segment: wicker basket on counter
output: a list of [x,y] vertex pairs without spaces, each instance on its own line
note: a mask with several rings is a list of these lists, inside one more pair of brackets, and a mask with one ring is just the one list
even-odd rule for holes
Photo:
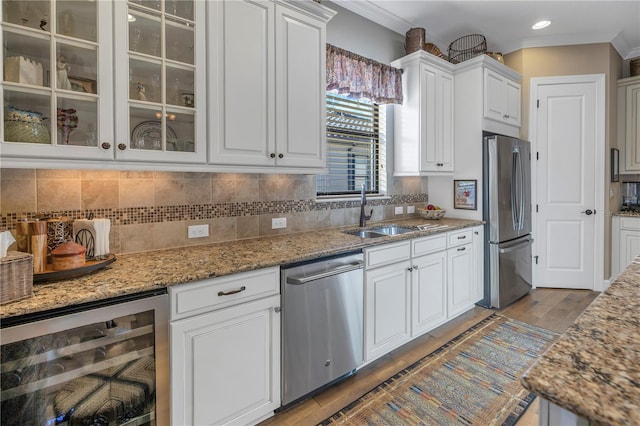
[[14,251],[8,251],[7,256],[0,259],[0,303],[2,304],[32,296],[33,274],[33,258],[32,254]]

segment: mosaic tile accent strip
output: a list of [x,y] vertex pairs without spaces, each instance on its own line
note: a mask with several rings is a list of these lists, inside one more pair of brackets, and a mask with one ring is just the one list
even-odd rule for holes
[[[214,204],[203,204],[167,206],[114,208],[102,209],[88,209],[42,212],[1,213],[0,220],[0,230],[6,229],[14,230],[17,222],[23,220],[32,220],[39,217],[67,217],[73,220],[92,216],[98,218],[109,218],[113,226],[205,219],[254,216],[270,214],[283,214],[351,208],[359,208],[359,202],[351,200],[345,201],[319,202],[312,200],[289,200],[287,201],[250,202],[238,202]],[[370,198],[367,203],[371,206],[422,203],[428,202],[428,194],[404,194],[382,199]]]

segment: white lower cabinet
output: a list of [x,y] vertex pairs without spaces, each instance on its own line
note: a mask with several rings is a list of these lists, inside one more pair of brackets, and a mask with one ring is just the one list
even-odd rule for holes
[[474,272],[472,276],[473,282],[473,292],[472,302],[475,303],[483,299],[484,295],[484,226],[477,226],[473,228],[472,244],[473,256],[473,270]]
[[196,425],[255,424],[272,415],[274,410],[280,406],[280,323],[279,268],[268,268],[169,288],[171,307],[170,339],[171,351],[171,423],[177,425]]
[[482,226],[479,226],[365,249],[365,363],[371,362],[412,339],[441,325],[450,319],[472,308],[476,302],[482,298],[483,288],[483,261]]
[[365,352],[365,363],[381,356],[407,342],[411,336],[410,321],[411,270],[410,255],[410,241],[400,242],[365,250],[365,293],[364,314],[365,334],[364,338]]
[[447,252],[444,250],[439,252],[413,259],[412,291],[412,314],[411,333],[414,337],[422,334],[447,321]]
[[612,221],[612,273],[611,280],[613,280],[634,260],[636,256],[640,255],[640,217],[635,217],[613,216]]

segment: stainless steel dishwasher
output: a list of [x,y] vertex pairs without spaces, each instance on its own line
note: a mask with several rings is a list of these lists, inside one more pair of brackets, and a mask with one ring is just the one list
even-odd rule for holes
[[300,264],[289,265],[281,269],[282,319],[282,405],[287,405],[315,390],[352,374],[363,362],[363,254],[359,252],[336,256]]

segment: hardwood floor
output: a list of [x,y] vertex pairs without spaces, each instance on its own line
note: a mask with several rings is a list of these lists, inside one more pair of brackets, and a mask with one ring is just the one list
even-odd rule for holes
[[[467,313],[397,349],[360,370],[354,376],[278,413],[260,424],[264,426],[269,425],[315,425],[363,395],[388,378],[422,358],[478,322],[492,314],[494,310],[476,307]],[[564,332],[596,297],[599,293],[583,290],[537,289],[507,308],[497,311],[505,316],[560,333]],[[537,402],[518,422],[518,426],[530,426],[537,425]]]

